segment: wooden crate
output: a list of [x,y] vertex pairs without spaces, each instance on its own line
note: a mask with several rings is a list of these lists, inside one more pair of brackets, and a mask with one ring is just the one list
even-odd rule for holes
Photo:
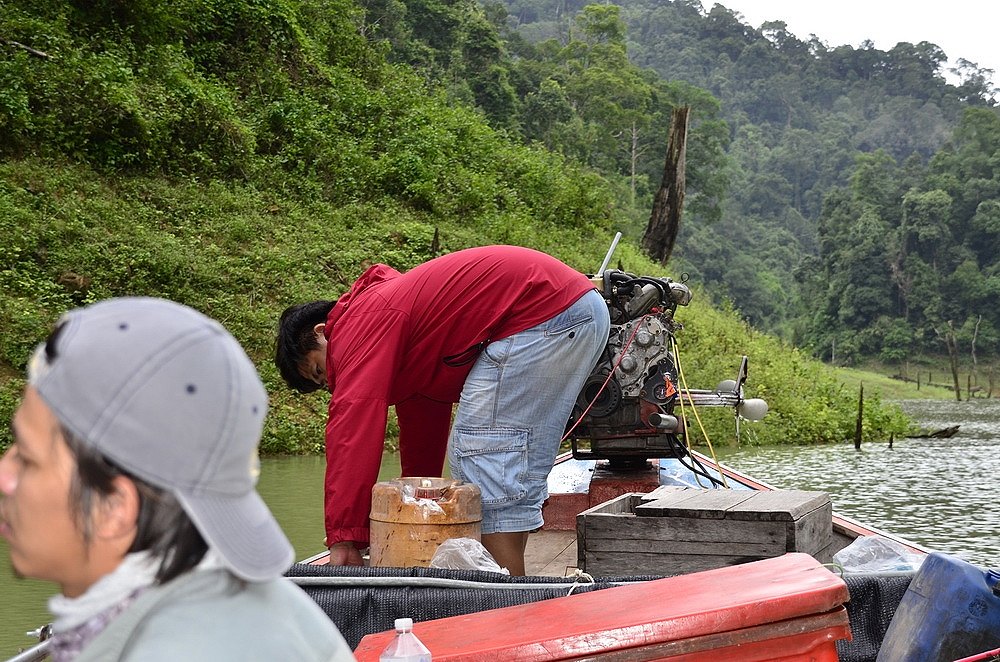
[[578,567],[593,576],[664,575],[684,574],[780,556],[788,552],[805,552],[823,563],[829,562],[832,543],[832,505],[828,493],[812,491],[786,490],[766,491],[688,488],[663,486],[648,494],[628,493],[582,512],[577,518]]

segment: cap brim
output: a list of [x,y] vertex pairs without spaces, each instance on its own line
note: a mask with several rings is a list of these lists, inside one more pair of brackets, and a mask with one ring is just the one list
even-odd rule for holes
[[243,496],[197,495],[176,493],[177,497],[208,545],[221,556],[227,568],[240,578],[253,582],[263,581],[280,576],[290,567],[294,559],[294,551],[290,543],[270,511],[257,492],[253,490]]

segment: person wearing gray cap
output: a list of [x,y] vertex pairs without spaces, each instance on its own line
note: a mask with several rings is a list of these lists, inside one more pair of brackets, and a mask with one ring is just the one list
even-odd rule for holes
[[267,394],[253,365],[239,344],[221,325],[190,308],[160,298],[110,299],[67,313],[29,362],[27,388],[11,423],[15,442],[0,460],[0,535],[9,543],[11,563],[19,575],[57,582],[63,592],[49,601],[54,633],[49,650],[54,660],[354,660],[351,651],[333,623],[307,595],[281,575],[293,561],[293,549],[255,488],[259,471],[257,448],[267,407]]

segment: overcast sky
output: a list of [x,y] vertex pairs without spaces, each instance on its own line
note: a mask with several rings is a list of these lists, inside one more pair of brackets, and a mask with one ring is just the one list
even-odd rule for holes
[[944,2],[915,2],[911,0],[719,0],[701,0],[706,12],[717,3],[743,15],[745,22],[758,29],[765,21],[782,20],[787,24],[788,30],[802,41],[808,41],[812,33],[830,47],[842,45],[858,46],[865,40],[871,40],[877,49],[887,51],[900,42],[918,43],[925,40],[938,45],[947,55],[951,67],[960,57],[975,63],[980,67],[994,70],[993,83],[1000,86],[1000,0],[948,0]]

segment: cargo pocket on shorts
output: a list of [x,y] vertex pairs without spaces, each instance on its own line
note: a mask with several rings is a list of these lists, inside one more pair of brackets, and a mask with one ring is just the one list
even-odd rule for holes
[[524,482],[527,470],[527,447],[528,431],[524,429],[502,428],[466,428],[454,430],[453,451],[463,479],[476,485],[481,489],[483,506],[514,502],[524,498],[526,491]]
[[550,337],[568,334],[574,334],[576,329],[584,325],[593,321],[593,315],[588,312],[574,316],[570,316],[565,314],[551,320],[550,325],[545,329],[544,334],[546,337]]

